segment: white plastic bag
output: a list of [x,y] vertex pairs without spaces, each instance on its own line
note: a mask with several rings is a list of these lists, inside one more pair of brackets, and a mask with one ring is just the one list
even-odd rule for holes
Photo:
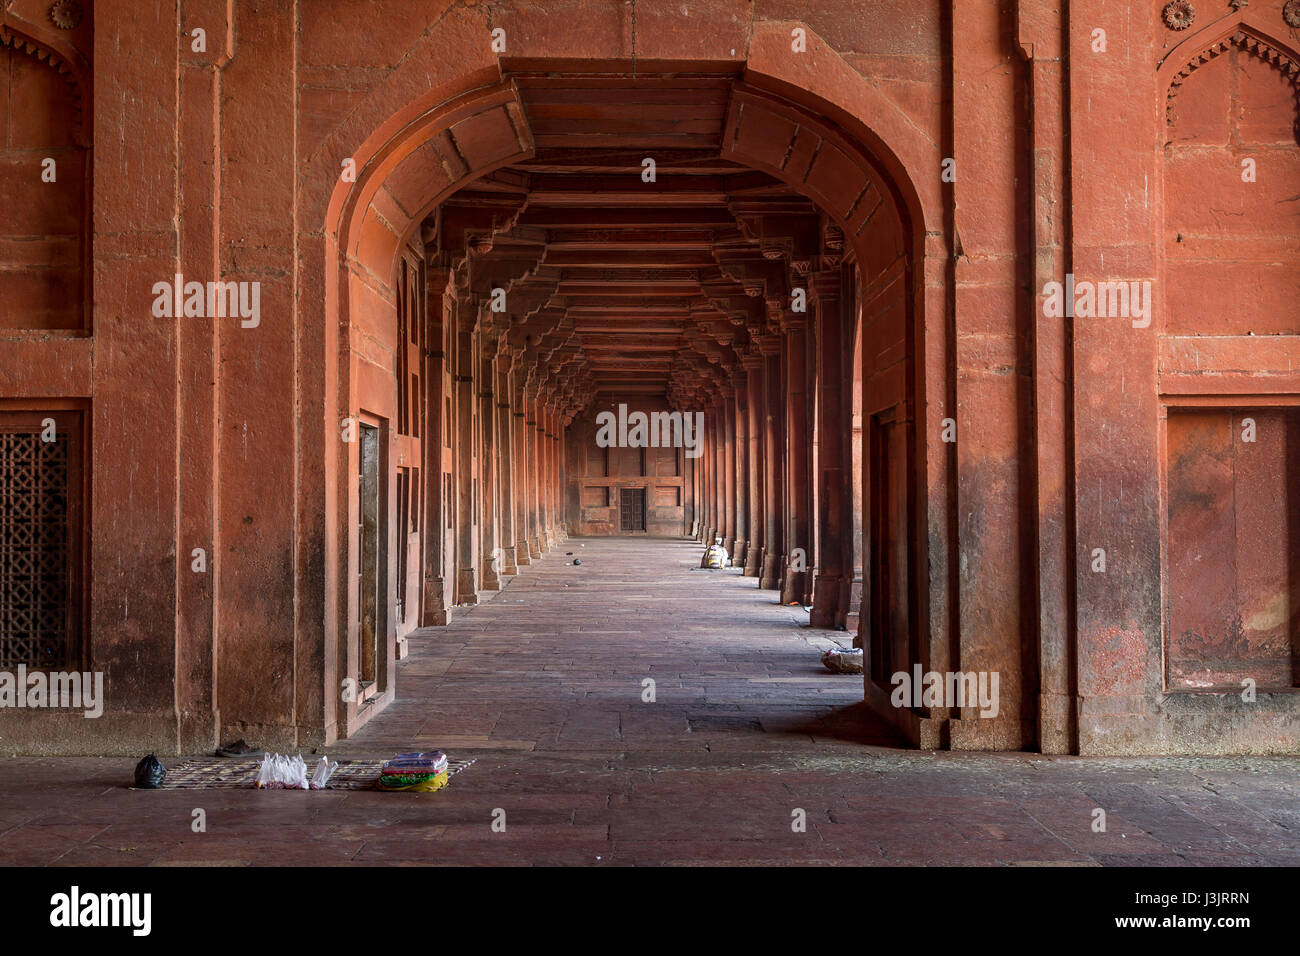
[[311,789],[322,789],[326,787],[328,781],[338,767],[338,762],[329,760],[327,756],[322,756],[314,771],[310,781],[310,785]]
[[264,757],[256,783],[256,788],[293,789],[309,789],[306,764],[301,755],[291,757],[284,755],[266,753]]

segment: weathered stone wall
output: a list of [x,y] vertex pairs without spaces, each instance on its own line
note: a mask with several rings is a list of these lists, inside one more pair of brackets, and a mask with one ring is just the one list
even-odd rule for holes
[[[857,600],[844,598],[845,564],[822,541],[852,516],[827,509],[852,495],[819,433],[816,475],[749,458],[770,486],[738,521],[738,495],[715,494],[727,460],[682,467],[682,512],[662,510],[663,528],[746,535],[760,581],[861,610],[869,701],[920,745],[1112,753],[1296,751],[1299,612],[1295,407],[1298,403],[1296,47],[1282,0],[1197,6],[1189,25],[1179,3],[1076,0],[1065,14],[1044,0],[834,2],[691,0],[684,4],[237,0],[168,4],[94,0],[74,27],[53,24],[44,0],[16,0],[0,14],[7,100],[0,186],[11,213],[0,231],[0,412],[80,412],[85,423],[84,642],[88,667],[105,672],[109,707],[98,722],[55,712],[0,713],[3,749],[106,752],[198,750],[237,735],[274,747],[310,746],[360,726],[367,710],[339,693],[356,666],[357,448],[345,439],[344,420],[395,415],[399,257],[406,248],[428,257],[428,428],[421,440],[424,574],[424,624],[562,536],[565,515],[585,513],[551,356],[564,356],[564,329],[517,337],[474,330],[486,290],[472,284],[473,230],[458,249],[425,245],[419,224],[459,189],[536,148],[510,74],[525,69],[735,73],[726,127],[729,159],[773,175],[813,201],[840,233],[840,253],[818,236],[805,326],[786,313],[725,395],[759,449],[797,433],[781,402],[782,354],[804,347],[816,389],[861,378],[863,579]],[[899,711],[888,704],[888,674],[915,663],[936,671],[998,670],[1004,703],[996,720],[942,707]],[[153,315],[154,283],[184,278],[259,283],[261,320]],[[1151,282],[1153,316],[1045,315],[1045,287],[1072,274],[1078,282]],[[862,328],[862,366],[846,376],[826,337],[845,313]],[[816,542],[812,580],[789,578],[788,550]],[[518,470],[492,470],[466,449],[507,448]],[[845,414],[827,420],[848,429],[847,385],[820,396]],[[852,304],[840,311],[844,262],[856,268]],[[395,476],[387,475],[388,520],[397,523]],[[385,639],[391,665],[400,626],[392,613]],[[1244,701],[1239,681],[1257,675],[1258,697]],[[40,180],[46,156],[58,162],[57,183]],[[391,463],[417,446],[392,439]]]

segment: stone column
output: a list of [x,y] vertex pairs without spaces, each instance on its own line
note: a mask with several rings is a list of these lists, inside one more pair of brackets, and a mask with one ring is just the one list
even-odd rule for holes
[[560,434],[561,428],[560,415],[557,409],[551,408],[548,415],[549,429],[549,453],[548,486],[551,505],[549,515],[553,546],[560,544],[563,539],[563,531],[561,513],[560,462]]
[[706,548],[714,543],[715,529],[715,511],[714,480],[715,466],[713,430],[713,417],[710,410],[706,409],[704,413],[704,426],[703,430],[704,452],[700,460],[702,464],[700,494],[702,505],[702,540]]
[[528,465],[529,444],[522,379],[527,375],[518,364],[518,356],[516,356],[514,403],[512,415],[515,438],[514,480],[515,490],[515,561],[517,566],[529,566],[532,562],[528,533],[529,496],[531,495]]
[[[549,436],[547,428],[547,418],[548,412],[546,400],[539,397],[535,419],[535,424],[537,443],[536,475],[537,479],[537,530],[539,542],[539,550],[544,554],[551,549],[550,531],[550,507],[548,482],[549,460]],[[545,381],[542,385],[543,394],[545,389]]]
[[812,275],[810,294],[816,312],[818,357],[817,368],[818,403],[820,408],[818,441],[819,445],[818,552],[811,625],[820,628],[843,628],[847,610],[849,578],[846,567],[847,539],[852,530],[850,477],[847,456],[844,380],[845,350],[852,347],[846,336],[838,269],[828,269]]
[[549,549],[545,534],[546,508],[544,498],[544,483],[543,479],[545,458],[544,444],[545,440],[543,405],[541,398],[535,395],[530,408],[532,415],[531,429],[533,444],[533,452],[530,463],[534,493],[532,500],[533,507],[530,524],[530,530],[534,555],[539,558]]
[[457,577],[456,600],[458,604],[477,604],[479,581],[478,573],[479,559],[477,500],[478,461],[475,382],[478,348],[476,328],[478,304],[472,296],[468,302],[459,302],[457,306],[456,429],[455,453],[458,471],[456,528],[457,546]]
[[[689,457],[683,450],[682,457],[683,519],[683,532],[686,536],[695,537],[698,532],[698,517],[695,511],[695,499],[694,490],[696,465],[697,459]],[[687,413],[682,412],[684,418]]]
[[567,435],[564,413],[557,411],[556,416],[556,456],[555,483],[557,507],[557,528],[562,542],[568,539],[569,535],[566,509],[565,504],[565,481],[564,474],[567,463],[566,451]]
[[715,527],[715,539],[726,546],[726,435],[725,404],[720,402],[713,407],[713,422],[715,481],[714,499],[716,516]]
[[767,334],[760,337],[759,344],[763,357],[764,424],[764,452],[765,462],[764,485],[764,550],[759,587],[766,589],[780,589],[784,567],[783,554],[783,499],[784,483],[783,468],[785,399],[781,378],[781,337],[775,334]]
[[501,584],[498,572],[500,556],[497,521],[497,489],[496,475],[497,447],[495,385],[496,377],[495,358],[498,345],[490,333],[483,336],[478,396],[481,451],[479,458],[480,491],[479,495],[481,590],[500,591]]
[[721,409],[720,422],[723,432],[722,450],[723,454],[723,545],[728,554],[734,556],[735,551],[736,507],[736,459],[735,455],[736,441],[735,402],[729,383],[723,387],[724,399]]
[[530,375],[530,381],[525,398],[525,431],[527,446],[526,464],[527,500],[525,532],[528,552],[533,560],[541,558],[540,538],[538,531],[538,493],[539,489],[537,468],[538,442],[537,419],[537,399]]
[[547,505],[546,514],[546,526],[548,547],[554,548],[558,542],[558,528],[557,499],[555,492],[554,476],[556,469],[556,435],[554,429],[554,408],[548,404],[545,410],[546,471],[545,476],[546,498]]
[[709,413],[707,408],[704,412],[705,424],[701,431],[702,454],[699,460],[699,504],[701,516],[700,540],[707,545],[712,543],[713,516],[712,511],[711,479],[713,471],[712,462],[712,441],[709,431]]
[[444,351],[444,321],[454,321],[454,300],[447,293],[447,271],[429,269],[427,283],[428,311],[430,316],[428,366],[428,427],[424,436],[425,466],[425,534],[423,538],[424,573],[421,627],[448,624],[448,608],[454,601],[454,589],[444,574],[447,550],[449,502],[444,485],[444,447],[450,444],[450,432],[455,430],[454,416],[444,415],[445,402],[449,396],[445,381],[450,358]]
[[808,567],[813,558],[810,536],[810,492],[809,483],[811,448],[808,414],[806,338],[806,315],[785,309],[781,317],[787,390],[786,417],[786,524],[787,540],[785,549],[787,561],[781,596],[782,604],[804,603],[808,589]]
[[747,413],[747,431],[750,467],[748,471],[749,544],[744,563],[744,575],[748,577],[759,577],[761,573],[764,537],[762,505],[764,452],[763,447],[763,421],[762,356],[752,344],[751,349],[741,360],[746,373]]
[[742,369],[732,374],[732,386],[735,392],[732,417],[735,423],[735,538],[732,556],[734,566],[743,569],[746,565],[749,526],[748,515],[748,437],[746,375]]
[[513,393],[513,357],[503,335],[497,361],[497,401],[496,406],[498,442],[497,467],[500,504],[500,544],[502,555],[499,572],[506,575],[518,574],[516,555],[516,509],[513,472],[515,437],[510,402]]

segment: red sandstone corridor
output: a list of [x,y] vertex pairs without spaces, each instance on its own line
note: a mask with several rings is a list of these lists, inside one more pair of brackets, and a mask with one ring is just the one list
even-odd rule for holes
[[[637,933],[703,948],[695,922],[724,931],[728,951],[854,920],[875,947],[891,928],[904,942],[1077,939],[1091,928],[1287,926],[1286,872],[1300,852],[1300,0],[3,0],[0,20],[0,865],[24,867],[3,896],[8,912],[59,935],[152,904],[159,936],[267,947],[259,918],[301,946],[450,947],[527,927],[551,946]],[[753,888],[716,875],[658,867],[754,866]],[[877,867],[871,874],[790,872],[799,866]],[[400,865],[493,869],[411,874]],[[502,871],[565,865],[562,877]]]
[[[1270,758],[1093,758],[917,752],[898,748],[862,714],[860,679],[826,673],[813,645],[846,634],[805,629],[806,612],[781,606],[737,572],[698,571],[700,545],[681,540],[574,539],[447,627],[417,631],[395,704],[332,754],[387,754],[398,748],[437,746],[478,761],[438,794],[221,791],[145,793],[125,790],[133,759],[6,759],[0,786],[0,856],[6,864],[104,865],[432,863],[641,865],[666,863],[1127,865],[1300,864],[1300,805],[1294,796],[1300,777],[1294,761]],[[189,832],[194,807],[207,810],[208,832]],[[1109,813],[1107,833],[1092,832],[1094,809]],[[656,680],[656,702],[641,702],[644,677]],[[506,810],[506,832],[491,831],[492,812]],[[792,811],[806,811],[807,832],[792,831]]]

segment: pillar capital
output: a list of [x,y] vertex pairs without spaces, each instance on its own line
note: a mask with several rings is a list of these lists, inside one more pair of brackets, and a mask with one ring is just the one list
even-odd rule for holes
[[842,293],[842,280],[838,269],[824,269],[813,273],[810,277],[810,294],[820,302],[825,302],[838,299]]
[[465,291],[463,295],[458,293],[455,297],[456,304],[454,311],[457,332],[471,334],[478,330],[479,322],[479,303],[473,294]]
[[842,261],[845,238],[843,230],[828,219],[823,226],[822,235],[822,265],[824,269],[836,269]]
[[782,311],[779,317],[779,328],[782,333],[788,333],[802,331],[808,326],[808,316],[806,312],[797,312],[787,308]]
[[446,290],[449,283],[449,272],[445,269],[430,268],[426,272],[426,291],[431,296],[441,296]]

